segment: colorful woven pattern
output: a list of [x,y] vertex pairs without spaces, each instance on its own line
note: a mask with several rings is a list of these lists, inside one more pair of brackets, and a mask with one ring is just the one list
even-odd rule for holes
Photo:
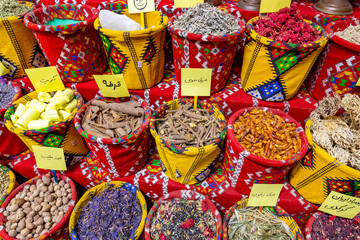
[[142,216],[140,224],[134,234],[129,240],[138,240],[141,235],[143,231],[145,223],[145,219],[147,215],[147,206],[146,201],[141,191],[131,184],[126,182],[118,181],[110,181],[112,182],[104,183],[100,184],[88,190],[81,198],[76,205],[73,212],[71,214],[69,225],[70,236],[72,240],[76,240],[80,239],[77,234],[75,228],[76,230],[76,225],[84,207],[85,207],[88,202],[98,194],[104,191],[119,188],[124,188],[134,194],[136,194],[142,208]]
[[290,183],[305,199],[314,204],[322,204],[323,202],[331,191],[335,191],[354,196],[360,193],[360,171],[346,165],[342,164],[334,158],[322,148],[313,141],[310,129],[311,123],[312,123],[310,119],[306,124],[306,134],[309,144],[309,150],[305,158],[294,167],[290,174],[289,179]]
[[[86,132],[82,129],[81,124],[84,114],[87,108],[91,103],[90,101],[77,112],[75,120],[75,127],[80,134],[85,140],[88,146],[95,155],[100,163],[105,165],[109,170],[110,168],[113,177],[117,178],[134,174],[140,170],[144,165],[148,157],[149,143],[149,139],[150,135],[149,130],[149,124],[151,115],[151,111],[147,103],[137,96],[131,96],[132,99],[136,101],[141,102],[142,106],[145,111],[145,116],[142,125],[132,134],[119,138],[109,139],[97,137]],[[113,99],[105,99],[105,101],[115,100]]]
[[[94,25],[99,32],[105,48],[108,58],[109,64],[113,74],[123,74],[128,89],[143,89],[150,88],[158,83],[163,79],[164,73],[164,61],[165,63],[164,47],[166,28],[169,19],[158,11],[150,12],[144,14],[145,22],[145,29],[136,31],[117,31],[101,28],[99,19],[96,19]],[[140,22],[140,14],[129,14],[127,10],[114,10],[120,14],[124,14],[137,22]],[[106,8],[113,10],[115,4],[108,4]]]
[[[157,147],[161,160],[163,170],[168,177],[177,182],[184,184],[192,184],[200,182],[206,179],[209,175],[217,157],[220,153],[222,145],[226,135],[226,121],[223,115],[219,110],[219,109],[204,101],[198,101],[198,108],[209,110],[208,111],[215,116],[221,125],[220,130],[221,132],[219,137],[212,144],[202,147],[181,147],[166,141],[158,135],[155,121],[150,121],[150,131],[155,139]],[[179,106],[193,101],[193,99],[175,99],[177,100],[170,101],[159,107],[153,114],[152,119],[161,118],[165,115],[165,110],[174,110],[179,108]]]
[[173,24],[173,22],[179,15],[170,18],[168,28],[172,37],[173,47],[173,56],[175,68],[176,79],[180,85],[181,81],[181,68],[212,68],[211,92],[218,92],[226,85],[232,66],[238,44],[245,30],[245,24],[239,19],[239,25],[240,29],[236,32],[225,35],[204,35],[188,33],[176,28]]
[[[27,27],[32,30],[47,60],[52,66],[56,66],[63,81],[68,82],[81,82],[93,80],[93,74],[101,74],[107,69],[107,63],[105,55],[99,35],[93,27],[94,20],[97,18],[99,10],[88,6],[74,5],[56,5],[37,9],[25,15],[24,21]],[[59,19],[68,19],[82,21],[75,24],[51,26],[43,25],[54,18]]]
[[63,148],[67,166],[70,166],[76,163],[87,154],[89,150],[81,136],[77,132],[73,123],[73,120],[77,111],[83,106],[84,102],[80,94],[75,91],[75,97],[77,100],[77,104],[75,109],[69,117],[64,121],[46,128],[35,130],[22,130],[14,126],[10,118],[11,115],[14,114],[15,110],[20,103],[25,104],[33,99],[37,99],[38,93],[34,91],[26,95],[14,102],[14,103],[6,112],[4,117],[6,126],[10,131],[17,134],[29,148],[31,151],[33,145],[37,145],[41,146]]
[[[275,214],[275,216],[276,216],[285,222],[289,227],[294,235],[296,240],[303,240],[305,239],[301,231],[301,230],[294,220],[285,210],[278,206],[274,207],[265,207]],[[235,210],[235,209],[239,209],[247,207],[248,199],[244,199],[236,203],[230,208],[227,211],[224,219],[223,228],[223,239],[226,240],[228,239],[228,227],[227,225],[229,221]]]
[[259,17],[255,17],[247,23],[247,30],[250,36],[245,48],[244,56],[241,75],[241,84],[245,92],[256,98],[267,101],[281,101],[292,98],[298,92],[299,88],[307,76],[317,58],[328,41],[328,37],[326,31],[320,27],[310,22],[313,27],[318,29],[322,33],[322,37],[318,40],[310,44],[290,44],[282,42],[278,42],[261,36],[253,30],[253,23]]
[[235,113],[230,117],[228,125],[228,134],[224,156],[224,161],[223,163],[231,186],[233,187],[242,194],[249,195],[253,184],[258,183],[270,184],[277,183],[284,183],[287,174],[298,160],[299,162],[305,154],[308,148],[308,143],[303,129],[298,122],[296,122],[291,116],[278,109],[264,108],[262,109],[270,111],[279,116],[287,122],[296,124],[298,134],[299,133],[302,144],[300,151],[296,156],[290,159],[278,160],[272,160],[263,158],[263,157],[254,155],[247,151],[237,140],[234,131],[234,124],[238,117],[253,109],[251,108],[245,108]]

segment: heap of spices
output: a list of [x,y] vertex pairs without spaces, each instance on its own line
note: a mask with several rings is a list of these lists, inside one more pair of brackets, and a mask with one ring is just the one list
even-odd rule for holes
[[288,225],[283,221],[276,216],[267,208],[263,208],[261,212],[257,207],[247,207],[239,209],[235,209],[228,223],[228,235],[230,240],[294,240],[295,238]]
[[5,196],[6,193],[9,187],[10,183],[10,177],[8,173],[9,172],[7,172],[0,168],[0,199]]
[[260,35],[277,41],[296,44],[302,44],[309,43],[313,42],[317,40],[321,37],[321,32],[310,25],[309,23],[305,22],[295,4],[292,4],[290,8],[285,8],[281,9],[277,12],[270,12],[265,15],[260,15],[260,17],[253,23],[254,29]]
[[190,109],[193,105],[191,102],[184,105],[181,105],[179,109],[175,110],[166,110],[166,115],[160,119],[155,119],[158,121],[157,126],[157,132],[165,141],[184,147],[202,147],[213,143],[220,135],[221,129],[221,125],[214,115],[209,113],[206,109]]
[[5,223],[5,229],[10,237],[18,239],[28,239],[37,238],[55,227],[64,217],[69,208],[70,204],[74,205],[74,201],[71,200],[72,196],[71,186],[63,180],[56,184],[50,173],[38,179],[36,183],[32,185],[28,184],[11,200],[3,214],[6,218]]
[[82,128],[88,133],[98,137],[105,138],[117,138],[131,134],[135,132],[142,124],[144,120],[145,112],[140,103],[136,101],[132,100],[128,102],[119,103],[113,102],[106,102],[99,100],[93,100],[90,106],[86,110],[85,115],[82,121]]
[[311,240],[320,240],[324,239],[329,240],[340,240],[338,239],[347,240],[360,240],[360,213],[353,219],[349,219],[338,217],[333,218],[331,215],[325,213],[321,213],[315,220],[312,225],[311,232]]
[[137,195],[121,187],[113,189],[106,190],[98,194],[86,204],[77,222],[76,229],[77,234],[80,240],[107,239],[127,240],[133,237],[140,223],[142,216],[142,210]]
[[339,37],[343,39],[352,43],[360,45],[360,25],[353,26],[351,25],[345,29],[341,31],[336,32],[333,34]]
[[273,160],[282,160],[294,157],[301,149],[301,140],[299,135],[296,130],[296,125],[293,123],[287,123],[279,116],[269,111],[265,111],[261,109],[255,108],[243,115],[238,117],[234,124],[234,132],[236,137],[240,144],[252,154]]
[[0,109],[3,108],[5,108],[12,100],[15,94],[15,90],[13,86],[10,84],[5,84],[0,82]]
[[238,31],[240,27],[238,23],[240,21],[232,15],[226,13],[211,5],[207,3],[202,4],[197,4],[194,8],[189,8],[182,14],[176,18],[173,22],[174,27],[186,32],[191,33],[205,35],[223,35]]
[[315,110],[310,115],[310,119],[312,120],[311,129],[310,127],[312,133],[314,142],[324,149],[333,157],[342,163],[352,167],[360,171],[360,98],[356,95],[347,93],[341,99],[339,95],[335,94],[334,97],[328,96],[321,100]]
[[205,239],[212,240],[217,238],[216,233],[216,224],[215,219],[205,202],[198,200],[190,200],[175,198],[160,205],[155,213],[151,223],[151,239],[169,240],[190,239]]
[[28,11],[32,10],[32,8],[24,4],[19,3],[17,0],[1,0],[0,3],[0,18],[4,18],[12,16],[19,15],[26,13]]

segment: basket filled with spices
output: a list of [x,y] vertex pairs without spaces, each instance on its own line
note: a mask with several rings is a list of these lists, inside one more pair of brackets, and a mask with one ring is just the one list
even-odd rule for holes
[[[6,128],[5,124],[0,124],[0,161],[5,160],[12,156],[19,154],[26,150],[26,146],[18,136],[10,131]],[[13,82],[7,83],[0,82],[0,123],[4,121],[4,115],[7,109],[17,100],[22,96],[22,91],[20,87],[17,83]]]
[[68,220],[77,200],[77,195],[74,183],[71,179],[61,174],[57,174],[57,180],[49,173],[45,175],[41,175],[29,180],[18,187],[9,195],[1,206],[0,213],[0,237],[5,240],[26,239],[54,239],[68,232]]
[[340,239],[347,240],[358,240],[360,237],[360,213],[355,218],[351,219],[344,218],[331,215],[326,213],[320,212],[316,212],[311,216],[306,225],[305,231],[306,239],[309,240],[320,240],[324,239],[329,240],[336,240]]
[[149,129],[149,124],[151,116],[151,110],[148,104],[139,97],[131,94],[130,98],[97,98],[92,100],[82,107],[77,113],[75,119],[75,126],[78,132],[85,140],[92,153],[97,157],[98,161],[105,165],[110,171],[113,177],[121,177],[134,174],[142,168],[146,162],[148,155],[150,134]]
[[166,28],[168,21],[168,17],[160,12],[156,11],[148,12],[144,14],[144,27],[140,26],[141,18],[140,14],[129,14],[128,9],[116,9],[117,3],[109,3],[103,6],[104,10],[100,11],[99,17],[95,20],[94,25],[95,29],[99,32],[107,55],[110,68],[113,74],[123,74],[128,89],[145,89],[150,88],[161,82],[164,76],[165,53],[164,48],[166,32]]
[[230,72],[239,42],[243,36],[245,30],[245,26],[242,20],[228,13],[226,13],[207,3],[197,4],[195,7],[185,10],[185,12],[172,17],[169,21],[168,28],[172,37],[173,49],[173,56],[177,83],[181,84],[181,68],[212,68],[211,92],[218,92],[226,85]]
[[312,97],[319,101],[329,95],[333,96],[334,93],[338,94],[342,96],[347,93],[354,93],[359,94],[359,89],[356,84],[360,75],[359,61],[357,59],[360,52],[360,28],[359,21],[355,20],[344,20],[332,22],[326,25],[324,28],[329,33],[330,37],[329,43],[325,49],[321,60],[319,64],[319,72],[312,77],[310,81],[307,82],[307,88]]
[[61,4],[63,5],[49,5],[34,10],[26,14],[24,18],[24,22],[28,29],[32,31],[36,38],[47,60],[51,66],[55,66],[59,71],[60,76],[64,82],[84,82],[94,80],[93,75],[104,73],[108,65],[100,37],[98,33],[93,26],[94,21],[98,16],[99,10],[95,8],[85,5]]
[[73,165],[80,161],[89,151],[83,138],[77,132],[73,123],[76,112],[83,106],[84,102],[82,96],[77,92],[67,87],[65,90],[59,90],[56,92],[39,92],[34,91],[20,98],[9,107],[5,113],[4,119],[7,128],[12,132],[17,134],[32,152],[32,145],[60,148],[63,148],[65,157],[66,165],[69,166]]
[[26,76],[25,69],[40,67],[46,67],[47,62],[31,30],[27,28],[23,21],[25,13],[34,10],[34,4],[29,2],[23,2],[23,4],[16,0],[2,0],[0,3],[0,35],[2,36],[0,40],[0,46],[1,58],[0,62],[6,69],[2,76],[7,79],[20,78]]
[[161,240],[194,239],[221,240],[221,234],[222,222],[220,214],[214,204],[206,197],[201,194],[191,190],[178,190],[165,195],[157,201],[155,203],[149,212],[145,222],[145,240],[159,239]]
[[310,118],[306,123],[305,131],[309,144],[309,150],[305,158],[294,167],[290,173],[289,178],[290,184],[308,201],[314,204],[322,204],[331,191],[335,191],[354,196],[360,193],[359,183],[360,177],[360,97],[354,94],[348,93],[341,97],[335,93],[333,97],[329,96],[320,101],[316,109],[310,114]]
[[253,207],[247,206],[248,199],[243,199],[235,204],[227,210],[224,220],[223,229],[223,240],[242,240],[265,239],[269,240],[273,239],[280,240],[301,240],[305,239],[299,227],[290,215],[285,210],[278,206],[274,207]]
[[319,26],[309,21],[303,19],[295,4],[292,4],[290,8],[285,8],[281,9],[277,12],[272,12],[250,19],[245,27],[249,37],[244,49],[244,55],[241,76],[241,85],[245,92],[252,96],[265,101],[283,101],[291,98],[295,95],[325,46],[328,40],[327,32]]
[[308,150],[308,142],[304,131],[300,124],[289,115],[279,109],[275,109],[263,107],[242,109],[233,114],[230,118],[228,124],[228,136],[226,142],[223,165],[231,185],[236,191],[249,196],[251,188],[254,183],[284,183],[285,178],[295,163],[301,160]]
[[16,185],[16,178],[14,174],[10,169],[3,165],[0,165],[0,205],[4,202],[6,198],[14,189]]
[[204,181],[210,174],[213,166],[220,152],[224,142],[226,134],[226,122],[225,118],[219,109],[213,105],[204,101],[198,101],[196,110],[194,107],[194,100],[182,98],[167,102],[156,109],[152,116],[150,123],[150,131],[155,140],[162,165],[162,169],[169,178],[177,182],[184,184],[193,184]]
[[125,182],[117,181],[112,181],[98,185],[90,189],[84,194],[75,207],[70,219],[69,227],[71,239],[74,240],[101,239],[115,239],[132,240],[139,239],[144,229],[145,219],[147,215],[147,207],[145,199],[142,193],[133,185]]

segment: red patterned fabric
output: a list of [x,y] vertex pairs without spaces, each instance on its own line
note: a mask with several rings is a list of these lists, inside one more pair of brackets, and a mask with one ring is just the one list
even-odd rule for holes
[[86,5],[98,8],[98,9],[102,9],[104,5],[108,4],[109,2],[114,3],[118,3],[124,6],[127,6],[127,0],[69,0],[26,0],[32,2],[33,2],[37,8],[38,8],[50,5],[70,4],[82,5]]
[[232,187],[243,195],[250,195],[251,188],[254,183],[272,184],[279,183],[283,183],[287,174],[295,163],[301,160],[306,153],[308,148],[308,142],[303,128],[291,117],[289,115],[278,109],[264,108],[264,110],[270,111],[279,116],[287,122],[291,123],[295,123],[301,140],[301,148],[298,154],[294,158],[278,161],[270,160],[250,153],[240,144],[236,138],[234,131],[234,124],[238,117],[243,115],[253,108],[246,108],[240,110],[231,116],[228,123],[228,135],[227,137],[223,163],[227,176]]
[[[81,82],[93,80],[93,74],[100,74],[104,73],[108,65],[100,37],[97,31],[94,29],[93,24],[98,15],[99,10],[88,6],[62,5],[56,6],[49,6],[37,9],[25,15],[24,22],[28,28],[32,30],[47,60],[51,66],[56,66],[63,81],[68,82]],[[79,20],[82,21],[75,24],[68,25],[48,26],[43,24],[54,18]]]
[[111,169],[111,176],[115,178],[134,174],[142,168],[148,158],[149,142],[150,135],[149,130],[149,126],[151,114],[151,110],[146,102],[136,96],[131,96],[132,100],[140,102],[145,111],[145,117],[141,126],[132,135],[128,135],[123,137],[114,139],[97,137],[86,132],[82,129],[81,124],[83,117],[88,106],[91,105],[91,101],[82,107],[77,113],[74,122],[78,132],[85,140],[88,146],[100,163],[105,165],[109,169]]

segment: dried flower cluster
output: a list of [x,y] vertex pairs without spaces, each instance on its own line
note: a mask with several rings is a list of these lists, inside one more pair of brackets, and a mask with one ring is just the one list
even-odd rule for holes
[[314,142],[323,148],[333,157],[342,163],[354,168],[360,170],[360,100],[359,96],[348,93],[342,99],[337,94],[333,97],[329,96],[320,101],[318,107],[311,113],[310,118],[312,121],[311,129]]
[[27,12],[28,11],[32,10],[31,8],[24,4],[20,4],[18,1],[14,0],[1,0],[0,3],[0,18],[4,18],[17,15],[23,14]]
[[197,4],[196,7],[191,8],[187,9],[184,13],[174,20],[173,25],[177,28],[188,33],[200,34],[205,35],[222,35],[229,34],[233,32],[237,31],[241,28],[238,23],[240,19],[236,19],[233,15],[226,13],[211,5],[207,3]]
[[136,195],[122,187],[106,190],[98,194],[86,204],[77,222],[76,231],[80,240],[107,239],[111,239],[124,240],[133,239],[136,230],[140,223],[142,215],[142,211],[139,200]]
[[338,36],[338,37],[342,38],[347,41],[352,42],[352,43],[360,45],[360,25],[354,26],[351,25],[342,31],[335,32],[334,35]]
[[9,188],[10,182],[10,178],[8,172],[7,172],[0,168],[0,199],[4,196],[5,196],[6,193],[8,188]]
[[13,86],[9,84],[0,83],[0,109],[3,108],[4,108],[8,105],[7,104],[11,102],[15,94],[15,90]]
[[24,186],[23,190],[21,191],[11,200],[3,214],[6,218],[5,225],[6,231],[10,237],[18,239],[28,239],[37,238],[55,227],[65,215],[69,208],[69,204],[73,204],[76,202],[71,202],[72,194],[70,185],[63,180],[58,183],[56,183],[49,173],[36,181],[36,184],[31,185],[29,184]]
[[305,22],[295,4],[291,4],[291,8],[285,8],[281,9],[277,12],[272,12],[268,13],[264,16],[260,16],[258,20],[253,23],[254,27],[254,30],[262,36],[278,41],[283,42],[295,44],[301,44],[313,42],[321,37],[321,32],[311,26],[309,23]]

